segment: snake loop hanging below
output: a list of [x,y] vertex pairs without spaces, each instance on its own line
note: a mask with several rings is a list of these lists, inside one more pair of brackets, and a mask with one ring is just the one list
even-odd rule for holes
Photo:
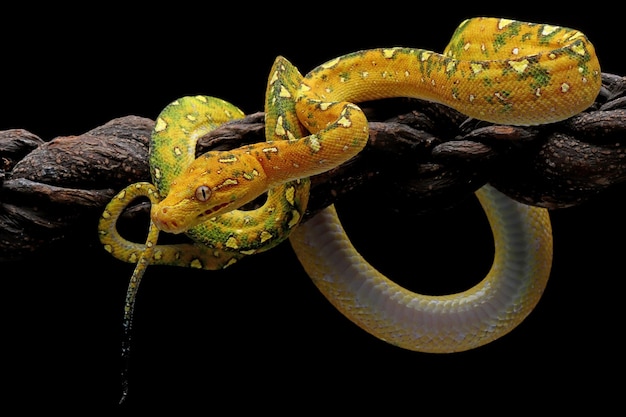
[[[495,253],[492,269],[480,283],[464,292],[445,296],[426,296],[403,289],[370,266],[351,245],[332,205],[304,224],[299,224],[308,200],[309,178],[343,163],[361,151],[368,140],[368,121],[356,102],[393,97],[413,97],[443,103],[471,117],[493,123],[527,125],[557,122],[583,111],[593,103],[601,87],[600,67],[592,45],[580,31],[561,27],[494,18],[476,18],[463,21],[442,54],[418,48],[380,48],[351,53],[326,62],[303,76],[284,57],[277,57],[269,77],[265,101],[267,141],[229,151],[209,152],[195,159],[195,143],[202,134],[224,122],[244,116],[239,109],[219,99],[204,96],[184,97],[167,106],[157,118],[149,152],[152,182],[130,185],[111,201],[100,220],[100,237],[107,250],[122,261],[139,262],[126,306],[128,324],[139,279],[148,264],[164,264],[211,269],[227,267],[243,257],[272,248],[288,237],[301,263],[321,292],[346,316],[373,335],[404,348],[426,352],[454,352],[478,347],[508,333],[533,310],[547,283],[552,261],[552,234],[547,210],[517,203],[487,184],[476,193],[494,233]],[[134,197],[145,195],[152,200],[151,221],[156,228],[146,243],[129,242],[120,236],[115,227],[118,216]],[[174,245],[157,245],[157,232],[186,233],[193,243]],[[252,211],[241,207],[267,192],[265,202]]]

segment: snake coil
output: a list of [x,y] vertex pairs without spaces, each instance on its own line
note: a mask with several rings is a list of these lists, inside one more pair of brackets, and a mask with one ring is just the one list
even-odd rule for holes
[[[510,125],[533,125],[565,120],[593,104],[601,85],[600,67],[592,45],[580,31],[554,26],[494,18],[476,18],[463,21],[442,54],[415,48],[381,48],[351,53],[326,62],[304,76],[286,59],[278,56],[270,73],[266,95],[266,141],[227,151],[214,151],[195,158],[195,143],[202,134],[227,121],[243,117],[241,111],[227,102],[207,96],[184,97],[167,106],[157,119],[150,148],[150,167],[153,183],[134,184],[121,191],[104,210],[100,225],[100,238],[107,250],[121,260],[137,263],[128,293],[126,323],[129,330],[136,290],[147,264],[165,264],[212,269],[227,267],[243,257],[269,249],[289,237],[300,262],[323,294],[351,320],[377,337],[404,348],[428,352],[452,352],[474,348],[508,333],[532,311],[547,284],[552,258],[552,235],[547,210],[517,203],[488,185],[476,192],[494,233],[495,255],[492,268],[483,281],[467,291],[447,296],[424,296],[399,287],[370,266],[351,245],[332,206],[300,225],[308,198],[309,177],[320,174],[349,160],[363,149],[369,137],[368,120],[356,103],[391,97],[413,97],[441,103],[475,119]],[[134,243],[121,238],[115,228],[118,216],[131,200],[144,195],[151,200],[151,230],[146,243]],[[189,234],[194,244],[157,245],[158,231]],[[269,190],[265,203],[253,211],[241,208]]]

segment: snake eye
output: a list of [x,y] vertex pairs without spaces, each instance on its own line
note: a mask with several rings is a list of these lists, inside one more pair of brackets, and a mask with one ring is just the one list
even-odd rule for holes
[[198,201],[203,202],[207,201],[210,197],[211,195],[211,191],[209,187],[205,185],[202,185],[197,188],[195,192],[195,197]]

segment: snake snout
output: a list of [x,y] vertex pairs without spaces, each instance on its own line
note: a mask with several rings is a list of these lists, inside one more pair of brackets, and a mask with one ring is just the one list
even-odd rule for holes
[[183,227],[174,219],[167,215],[168,211],[168,207],[160,207],[152,210],[151,215],[151,219],[158,229],[162,231],[176,234],[184,231],[184,227]]

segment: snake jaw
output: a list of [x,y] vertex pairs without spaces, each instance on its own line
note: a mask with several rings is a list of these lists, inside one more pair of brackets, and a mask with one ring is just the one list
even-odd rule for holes
[[227,207],[231,205],[231,203],[223,203],[214,206],[197,215],[198,222],[200,222],[204,221],[206,217],[213,217],[217,215],[219,213],[227,211]]
[[205,209],[200,212],[194,209],[181,210],[182,204],[177,206],[160,204],[153,206],[151,213],[151,218],[153,222],[159,230],[169,233],[178,234],[185,232],[203,222],[207,219],[213,217],[230,210],[231,202],[224,202]]

